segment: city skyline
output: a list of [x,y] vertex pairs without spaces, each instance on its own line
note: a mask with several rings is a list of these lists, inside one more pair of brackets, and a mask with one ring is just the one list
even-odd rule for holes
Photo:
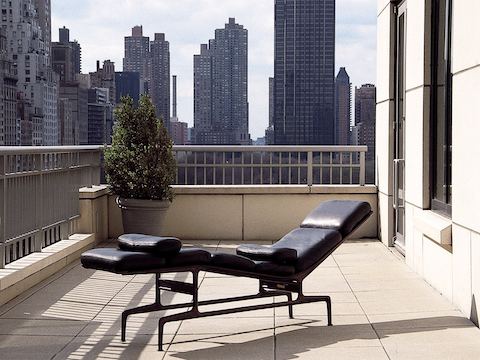
[[[210,0],[191,1],[187,0],[177,3],[162,1],[144,1],[140,7],[129,1],[115,2],[115,6],[109,6],[110,0],[101,7],[89,0],[82,2],[81,8],[75,0],[53,1],[52,25],[54,29],[65,26],[69,28],[74,36],[82,45],[82,69],[85,74],[95,70],[96,60],[114,60],[117,69],[121,69],[122,65],[124,37],[134,25],[143,25],[145,33],[164,32],[169,39],[171,50],[171,74],[178,74],[178,103],[179,119],[193,125],[193,56],[198,50],[198,45],[211,35],[211,28],[223,27],[230,17],[235,17],[248,28],[250,33],[249,56],[249,74],[250,130],[253,138],[263,136],[268,123],[268,78],[273,75],[273,58],[274,6],[273,2],[241,2],[225,1],[221,3]],[[376,0],[337,0],[336,72],[342,66],[347,67],[352,79],[352,83],[359,86],[364,83],[375,83],[376,25]],[[159,22],[157,17],[151,15],[164,12],[169,15]],[[57,41],[57,34],[53,30],[53,41]],[[252,15],[251,6],[255,6],[256,10]],[[182,25],[189,22],[188,28]]]

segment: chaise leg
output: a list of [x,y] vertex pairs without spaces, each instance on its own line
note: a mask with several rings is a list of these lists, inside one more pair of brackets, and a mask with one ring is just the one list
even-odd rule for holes
[[[289,305],[288,306],[289,318],[292,319],[294,318],[293,311],[293,305],[291,304]],[[292,302],[292,295],[293,294],[290,293],[286,294],[286,295],[289,302]]]
[[328,326],[332,326],[333,325],[332,320],[332,310],[331,299],[330,297],[326,297],[325,302],[326,300],[327,310]]

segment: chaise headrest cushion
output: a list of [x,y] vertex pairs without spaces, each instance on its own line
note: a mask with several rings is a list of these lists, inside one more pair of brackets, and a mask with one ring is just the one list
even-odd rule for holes
[[173,237],[160,237],[137,234],[126,234],[119,237],[118,242],[119,249],[126,251],[141,252],[151,253],[165,257],[170,257],[178,254],[182,246],[181,240]]
[[339,231],[344,238],[348,235],[370,215],[372,211],[369,203],[360,201],[338,200],[331,201],[323,202],[308,215],[302,223],[300,227],[303,228],[311,228],[330,229]]

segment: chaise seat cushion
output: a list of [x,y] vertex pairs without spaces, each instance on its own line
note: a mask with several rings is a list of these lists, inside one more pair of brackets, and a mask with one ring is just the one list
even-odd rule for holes
[[213,267],[236,270],[253,273],[266,274],[276,276],[289,276],[295,274],[295,267],[287,265],[283,265],[268,261],[255,261],[246,257],[233,254],[217,253],[212,256],[212,260],[211,264]]
[[367,202],[343,200],[335,200],[322,203],[309,214],[302,223],[300,227],[303,228],[311,228],[330,229],[339,231],[342,235],[344,237],[348,235],[365,219],[370,215],[372,211],[369,203]]
[[301,272],[308,269],[318,263],[322,261],[332,253],[343,241],[342,235],[337,230],[310,228],[297,228],[286,235],[272,246],[272,248],[288,248],[296,250],[297,254],[297,259],[295,266],[297,272]]
[[247,244],[241,245],[236,249],[237,254],[248,258],[257,261],[268,261],[273,262],[279,264],[294,264],[297,260],[297,252],[295,249],[287,248],[275,248],[270,246],[266,246],[251,244]]
[[153,272],[160,269],[209,264],[211,260],[211,254],[205,250],[193,248],[182,249],[177,255],[166,257],[159,256],[155,254],[135,251],[136,252],[112,248],[97,248],[83,253],[81,257],[81,263],[86,268],[106,271],[121,274],[134,274],[146,272]]
[[173,237],[161,237],[138,234],[126,234],[120,236],[118,239],[118,245],[121,250],[137,252],[145,252],[168,257],[178,254],[182,246],[181,240]]

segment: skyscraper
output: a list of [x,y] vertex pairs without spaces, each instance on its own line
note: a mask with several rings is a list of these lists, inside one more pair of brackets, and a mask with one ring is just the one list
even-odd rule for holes
[[113,106],[110,102],[109,97],[109,90],[105,88],[96,88],[94,87],[88,90],[88,145],[94,145],[111,144],[111,139],[113,123]]
[[274,137],[274,78],[270,77],[269,80],[269,125],[265,132],[265,141],[266,145],[271,145],[275,144]]
[[109,98],[108,102],[112,104],[116,104],[116,95],[115,72],[115,63],[109,60],[105,60],[103,63],[103,67],[100,67],[100,63],[98,60],[96,66],[96,71],[90,73],[90,84],[92,88],[103,88],[108,89]]
[[20,136],[17,125],[17,79],[13,71],[13,62],[8,58],[7,51],[7,41],[4,29],[0,29],[0,146],[6,145],[9,146],[20,145]]
[[274,76],[275,80],[274,109],[274,120],[275,144],[322,144],[329,145],[334,143],[334,76],[335,54],[335,0],[275,0],[275,43]]
[[350,126],[351,116],[351,87],[350,78],[344,67],[341,67],[335,81],[335,145],[349,145]]
[[60,76],[60,83],[72,82],[76,80],[76,74],[81,73],[81,45],[76,41],[70,41],[70,32],[68,28],[64,27],[59,29],[59,42],[52,43],[52,67]]
[[371,84],[365,84],[358,88],[355,89],[355,123],[358,133],[358,145],[368,145],[368,151],[366,155],[366,163],[367,169],[366,179],[369,183],[373,183],[375,179],[375,137],[376,115],[376,87]]
[[116,97],[116,104],[120,103],[121,98],[125,96],[130,96],[133,100],[136,105],[139,101],[140,89],[140,74],[137,72],[116,72],[115,75]]
[[249,118],[248,95],[248,32],[243,26],[236,23],[234,18],[230,18],[224,28],[215,30],[215,40],[210,40],[209,45],[202,45],[200,55],[195,55],[194,60],[194,115],[196,142],[200,144],[233,144],[246,145],[251,143],[250,136],[248,132]]
[[[50,66],[51,38],[50,29],[50,0],[18,0],[2,2],[2,10],[1,27],[6,29],[7,45],[7,52],[9,57],[13,62],[13,69],[18,78],[17,88],[20,93],[19,97],[25,105],[19,113],[22,117],[19,122],[32,129],[23,133],[20,138],[24,141],[23,145],[58,145],[58,121],[57,117],[58,101],[58,77],[53,72]],[[31,126],[27,126],[26,122],[30,122]],[[31,133],[31,138],[26,137]]]
[[188,124],[184,122],[179,121],[177,111],[177,76],[173,74],[172,80],[173,78],[173,96],[172,117],[170,120],[170,134],[173,141],[175,145],[185,145],[188,140]]
[[156,33],[153,41],[150,42],[150,52],[149,56],[150,62],[150,77],[149,92],[156,109],[157,116],[163,120],[166,127],[169,128],[170,116],[170,61],[169,42],[165,40],[165,34],[161,33]]
[[150,49],[150,42],[149,37],[143,36],[143,26],[136,26],[132,28],[132,35],[125,37],[125,53],[123,67],[123,72],[136,72],[140,74],[140,93],[148,92],[149,55]]

